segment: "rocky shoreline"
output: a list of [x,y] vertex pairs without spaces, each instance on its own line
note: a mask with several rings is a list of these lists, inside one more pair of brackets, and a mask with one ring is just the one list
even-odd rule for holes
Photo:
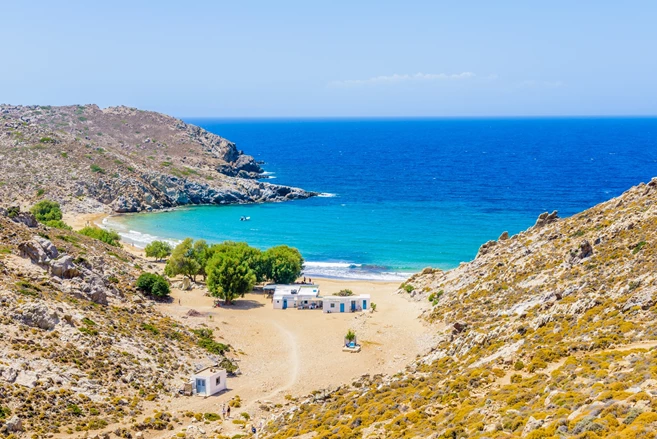
[[102,109],[95,105],[54,107],[48,106],[22,106],[0,105],[0,196],[5,204],[27,207],[42,198],[58,201],[67,212],[88,213],[123,213],[149,211],[187,205],[214,205],[284,201],[308,198],[319,194],[301,189],[262,182],[264,171],[254,158],[237,149],[234,143],[198,127],[166,115],[125,107],[113,107]]

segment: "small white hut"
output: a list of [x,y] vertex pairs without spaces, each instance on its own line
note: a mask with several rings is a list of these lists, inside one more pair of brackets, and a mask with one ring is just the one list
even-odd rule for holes
[[210,396],[227,389],[227,372],[223,369],[213,366],[211,366],[200,370],[195,373],[192,378],[192,385],[193,393],[200,396]]

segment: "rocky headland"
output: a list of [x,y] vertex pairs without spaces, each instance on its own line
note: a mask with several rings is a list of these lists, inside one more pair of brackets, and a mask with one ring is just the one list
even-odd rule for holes
[[101,212],[138,212],[192,204],[225,204],[282,201],[309,197],[317,194],[294,188],[258,181],[266,176],[254,158],[239,151],[234,143],[198,127],[166,115],[125,107],[113,107],[102,109],[95,105],[52,106],[22,106],[0,105],[0,198],[5,205],[30,206],[43,197],[59,202],[65,211],[90,213]]

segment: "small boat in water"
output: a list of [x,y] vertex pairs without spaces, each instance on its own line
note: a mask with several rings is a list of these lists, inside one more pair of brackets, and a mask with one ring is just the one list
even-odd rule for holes
[[249,221],[250,219],[250,217],[248,216],[241,216],[240,221]]

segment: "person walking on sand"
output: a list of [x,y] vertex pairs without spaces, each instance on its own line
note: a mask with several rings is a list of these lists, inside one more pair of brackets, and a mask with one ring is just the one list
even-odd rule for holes
[[227,416],[230,420],[230,416],[231,408],[229,405],[227,408]]
[[226,417],[226,407],[224,403],[222,406],[222,417],[225,421]]

